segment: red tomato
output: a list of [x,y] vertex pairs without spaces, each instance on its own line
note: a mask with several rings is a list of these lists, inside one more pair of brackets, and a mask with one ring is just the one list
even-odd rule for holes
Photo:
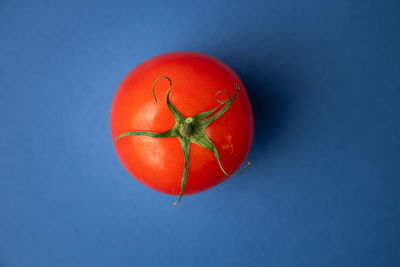
[[[245,159],[250,149],[253,137],[254,125],[251,105],[245,88],[237,74],[223,62],[208,55],[192,52],[172,52],[153,57],[141,63],[129,72],[118,87],[111,106],[110,119],[111,132],[116,152],[122,164],[129,173],[142,183],[160,192],[175,195],[184,195],[197,193],[212,187],[222,182],[238,169]],[[153,96],[152,88],[157,101]],[[206,115],[205,111],[211,111]]]

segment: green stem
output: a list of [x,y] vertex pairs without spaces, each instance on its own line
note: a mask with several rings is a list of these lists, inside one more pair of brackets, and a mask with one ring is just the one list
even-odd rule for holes
[[189,117],[190,118],[186,118],[185,121],[182,126],[180,130],[180,134],[185,137],[186,137],[190,136],[193,130],[193,118]]

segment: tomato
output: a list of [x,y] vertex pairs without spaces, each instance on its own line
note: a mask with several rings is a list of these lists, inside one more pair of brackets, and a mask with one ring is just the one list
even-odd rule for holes
[[245,87],[236,73],[220,60],[204,54],[192,52],[172,52],[153,57],[143,62],[131,70],[122,81],[113,98],[110,114],[110,127],[116,153],[123,166],[137,180],[151,188],[163,193],[180,196],[178,202],[183,195],[194,194],[210,188],[222,182],[238,169],[248,155],[253,139],[254,125],[252,109]]

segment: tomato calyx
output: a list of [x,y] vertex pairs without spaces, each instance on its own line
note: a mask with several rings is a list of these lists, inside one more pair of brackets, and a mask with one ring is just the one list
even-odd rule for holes
[[[147,131],[130,131],[123,133],[114,139],[114,143],[120,138],[128,136],[145,136],[155,138],[169,138],[174,137],[179,139],[183,153],[184,159],[184,167],[181,182],[181,188],[178,200],[171,205],[175,205],[179,203],[183,196],[188,175],[189,159],[189,154],[190,144],[193,143],[199,145],[213,153],[217,160],[221,171],[227,176],[232,176],[240,174],[250,166],[250,160],[239,172],[232,174],[228,174],[224,169],[220,161],[218,150],[209,138],[204,131],[209,125],[227,111],[232,104],[236,96],[239,89],[238,83],[235,85],[236,89],[232,99],[227,91],[219,91],[215,94],[215,98],[219,104],[219,105],[212,109],[186,118],[174,107],[169,98],[170,90],[172,86],[171,78],[164,76],[158,78],[153,82],[152,91],[156,103],[158,102],[154,92],[155,84],[161,79],[165,79],[169,81],[169,87],[166,96],[167,105],[175,120],[175,125],[170,129],[164,132],[158,133]],[[217,96],[221,93],[225,93],[228,97],[228,99],[223,101],[218,99]],[[222,105],[223,107],[218,111],[217,111]]]

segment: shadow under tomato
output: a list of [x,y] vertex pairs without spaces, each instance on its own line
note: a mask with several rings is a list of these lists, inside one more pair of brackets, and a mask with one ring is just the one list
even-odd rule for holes
[[282,133],[284,126],[288,121],[290,114],[289,107],[290,107],[288,95],[285,94],[288,90],[287,86],[284,82],[265,74],[242,71],[238,70],[238,74],[246,87],[253,109],[255,125],[254,137],[251,155],[251,160],[255,163],[260,160],[261,161],[268,157],[268,151],[274,142],[278,140]]
[[[291,102],[294,99],[293,94],[299,81],[298,80],[301,70],[298,65],[299,59],[295,49],[291,50],[283,49],[278,45],[268,48],[257,45],[251,52],[248,48],[242,51],[236,47],[232,51],[216,49],[209,49],[202,51],[218,58],[229,65],[238,75],[241,79],[247,90],[253,109],[255,124],[254,138],[249,159],[254,163],[259,163],[264,162],[268,156],[272,156],[271,151],[278,148],[274,145],[284,142],[281,138],[285,138],[285,130],[290,123],[292,116],[293,106]],[[249,47],[244,44],[243,47]]]
[[232,68],[238,75],[246,87],[253,109],[255,124],[254,139],[249,158],[253,164],[262,164],[270,157],[276,157],[279,152],[279,146],[284,143],[289,131],[293,131],[291,126],[295,121],[298,113],[303,109],[302,104],[296,100],[303,77],[307,60],[302,52],[303,48],[299,45],[294,46],[292,40],[288,37],[283,37],[271,39],[267,36],[258,35],[247,38],[238,38],[234,33],[225,45],[216,43],[210,44],[207,48],[197,49],[191,47],[187,49],[205,53],[220,59]]

